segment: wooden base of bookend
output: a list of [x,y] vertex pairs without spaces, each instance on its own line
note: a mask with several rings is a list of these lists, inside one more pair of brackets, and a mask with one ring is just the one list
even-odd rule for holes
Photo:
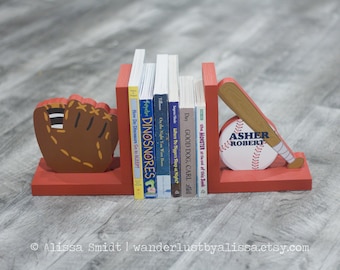
[[114,160],[112,170],[102,173],[57,173],[50,170],[46,164],[45,160],[42,158],[38,165],[31,184],[32,191],[32,195],[37,196],[52,196],[75,195],[133,195],[133,187],[131,181],[124,181],[121,170],[118,166],[119,160],[118,158]]
[[212,185],[209,186],[209,193],[224,193],[247,192],[258,192],[281,191],[306,190],[312,190],[312,177],[305,157],[303,153],[299,152],[294,154],[298,157],[304,157],[304,164],[302,168],[296,169],[290,169],[285,166],[275,167],[268,168],[264,170],[252,171],[235,171],[227,169],[222,170],[221,176],[218,183],[216,182]]

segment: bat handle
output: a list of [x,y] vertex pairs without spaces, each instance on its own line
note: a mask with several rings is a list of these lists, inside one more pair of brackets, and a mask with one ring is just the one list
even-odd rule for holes
[[278,144],[273,147],[274,150],[288,162],[288,168],[301,168],[304,162],[304,159],[302,158],[295,158],[294,155],[290,149],[281,141]]

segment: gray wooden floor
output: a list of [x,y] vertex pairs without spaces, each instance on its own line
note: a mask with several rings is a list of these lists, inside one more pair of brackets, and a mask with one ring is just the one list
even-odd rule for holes
[[[163,1],[147,0],[143,1],[47,0],[43,1],[33,0],[19,1],[1,0],[0,5],[0,111],[1,118],[0,147],[0,269],[328,269],[340,269],[340,127],[340,17],[340,2],[336,0],[239,1],[233,0]],[[313,190],[305,192],[290,192],[227,194],[211,194],[206,198],[134,201],[133,196],[32,197],[30,187],[31,180],[41,155],[33,131],[32,113],[36,104],[45,99],[77,93],[115,106],[114,88],[120,63],[131,63],[135,48],[146,48],[148,61],[154,61],[156,52],[179,53],[181,74],[200,76],[202,62],[215,62],[219,80],[228,76],[235,78],[276,125],[288,144],[296,151],[302,151],[306,154],[313,178]],[[234,114],[221,103],[220,110],[220,124]],[[246,249],[245,245],[253,245],[268,250],[263,252],[233,250]],[[114,246],[116,251],[97,251],[106,245]],[[156,249],[147,251],[133,250],[139,245]],[[297,250],[284,253],[280,246]],[[83,251],[60,251],[77,247]],[[305,246],[309,247],[308,251],[301,251]],[[94,244],[98,250],[91,251]]]

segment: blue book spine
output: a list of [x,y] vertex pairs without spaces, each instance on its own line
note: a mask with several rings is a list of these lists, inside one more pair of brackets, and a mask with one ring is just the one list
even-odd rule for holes
[[157,198],[157,180],[156,175],[155,152],[155,138],[154,125],[153,102],[150,98],[145,100],[140,100],[140,116],[141,134],[141,138],[142,154],[141,152],[143,167],[143,172],[144,194],[144,198]]
[[162,198],[166,198],[171,197],[171,189],[170,170],[169,129],[168,97],[166,94],[160,95],[156,94],[158,95],[154,95],[154,118],[156,145],[156,165],[157,185],[157,189],[158,197]]
[[173,197],[178,197],[181,195],[180,182],[180,130],[179,107],[179,102],[178,101],[174,102],[169,102],[169,135],[170,157],[170,167],[171,189],[171,193]]

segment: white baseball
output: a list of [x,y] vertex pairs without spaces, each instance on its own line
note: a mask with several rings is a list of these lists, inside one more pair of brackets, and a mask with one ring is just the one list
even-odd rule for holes
[[262,139],[269,135],[265,132],[255,132],[241,119],[237,117],[233,117],[222,127],[219,138],[219,143],[220,157],[223,163],[229,168],[233,170],[262,170],[270,166],[277,157],[277,153],[266,143],[264,139]]

